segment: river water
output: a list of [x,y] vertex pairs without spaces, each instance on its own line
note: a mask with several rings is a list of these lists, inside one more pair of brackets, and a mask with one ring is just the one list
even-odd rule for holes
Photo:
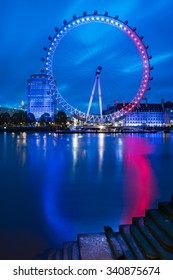
[[104,225],[110,225],[115,232],[120,224],[131,223],[132,216],[143,216],[146,209],[157,207],[159,201],[168,201],[173,193],[173,134],[156,133],[146,134],[72,134],[60,135],[53,133],[0,133],[0,140],[0,248],[0,259],[35,259],[47,249],[52,248],[57,249],[62,247],[63,242],[77,240],[77,233],[86,233],[103,232]]

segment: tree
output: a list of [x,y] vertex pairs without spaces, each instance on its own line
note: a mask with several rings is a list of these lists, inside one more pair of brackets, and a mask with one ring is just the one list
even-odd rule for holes
[[55,116],[55,123],[61,126],[66,127],[67,119],[66,113],[63,111],[59,110],[57,114]]
[[6,113],[1,113],[0,116],[0,124],[3,125],[8,124],[10,121],[10,116],[8,112],[4,112]]
[[11,119],[11,123],[17,125],[20,123],[19,115],[16,111],[12,116]]
[[35,117],[33,113],[28,113],[27,116],[27,121],[30,125],[35,123],[36,121]]
[[22,123],[26,123],[27,121],[27,115],[26,111],[20,110],[19,112],[15,112],[12,116],[11,118],[11,122],[16,125],[18,125]]
[[45,122],[47,124],[52,121],[52,120],[49,113],[45,113],[41,115],[40,119],[40,123],[43,125]]

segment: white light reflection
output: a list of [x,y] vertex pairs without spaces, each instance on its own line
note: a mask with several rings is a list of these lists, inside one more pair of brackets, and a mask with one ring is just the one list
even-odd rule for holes
[[72,146],[73,160],[73,171],[75,168],[77,163],[77,159],[78,145],[78,135],[76,134],[74,134],[72,138]]
[[101,173],[102,170],[103,158],[104,154],[105,140],[105,134],[100,133],[99,135],[98,133],[98,149],[99,157],[98,168]]
[[40,137],[38,133],[35,133],[36,139],[36,145],[39,149],[40,145]]
[[122,138],[118,138],[118,144],[117,142],[118,145],[116,146],[116,150],[115,153],[116,151],[116,156],[121,162],[123,159],[123,143]]
[[73,162],[73,171],[75,170],[77,162],[85,158],[86,156],[86,149],[83,149],[82,146],[82,142],[81,142],[83,137],[82,135],[74,134],[72,138],[72,146]]
[[17,135],[16,150],[16,152],[18,156],[19,164],[23,166],[25,164],[26,160],[26,154],[27,138],[27,133],[25,132],[21,133],[19,134],[21,135]]
[[58,141],[59,139],[59,135],[57,133],[53,133],[53,141],[54,139],[53,143],[54,147],[57,146]]
[[43,155],[46,156],[47,140],[47,136],[45,133],[43,136]]

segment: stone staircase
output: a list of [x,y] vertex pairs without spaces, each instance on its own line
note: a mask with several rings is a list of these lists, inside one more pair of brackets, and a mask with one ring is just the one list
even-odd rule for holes
[[145,217],[134,217],[131,224],[121,225],[120,224],[118,232],[114,232],[112,228],[105,225],[103,233],[88,234],[78,234],[77,241],[64,243],[62,250],[49,250],[44,258],[52,260],[129,260],[160,260],[158,259],[167,260],[173,260],[173,194],[171,197],[171,201],[158,203],[158,209],[150,209],[145,211]]

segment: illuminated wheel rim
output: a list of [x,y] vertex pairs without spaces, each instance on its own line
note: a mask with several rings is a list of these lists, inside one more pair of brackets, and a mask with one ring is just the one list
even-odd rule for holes
[[[149,89],[148,84],[150,79],[150,71],[152,68],[149,63],[150,57],[147,52],[147,48],[142,41],[142,37],[139,37],[136,32],[136,28],[132,28],[128,25],[128,21],[124,22],[118,19],[118,16],[114,17],[108,16],[108,12],[103,15],[95,13],[94,14],[88,15],[85,13],[80,17],[73,16],[73,20],[69,21],[64,20],[64,25],[61,29],[57,29],[56,34],[53,38],[49,37],[51,42],[48,48],[46,48],[47,53],[45,63],[46,73],[48,76],[50,86],[50,90],[51,94],[64,109],[74,116],[84,120],[96,122],[114,122],[132,111],[137,105],[144,96],[145,92]],[[140,55],[142,62],[142,76],[140,84],[136,93],[134,97],[131,102],[124,106],[119,110],[110,114],[103,115],[101,120],[100,115],[91,115],[87,116],[86,112],[82,112],[81,110],[77,109],[69,104],[63,97],[56,86],[53,71],[53,62],[54,54],[58,46],[63,38],[73,29],[86,24],[91,24],[95,22],[110,25],[121,30],[130,38],[136,47]]]

